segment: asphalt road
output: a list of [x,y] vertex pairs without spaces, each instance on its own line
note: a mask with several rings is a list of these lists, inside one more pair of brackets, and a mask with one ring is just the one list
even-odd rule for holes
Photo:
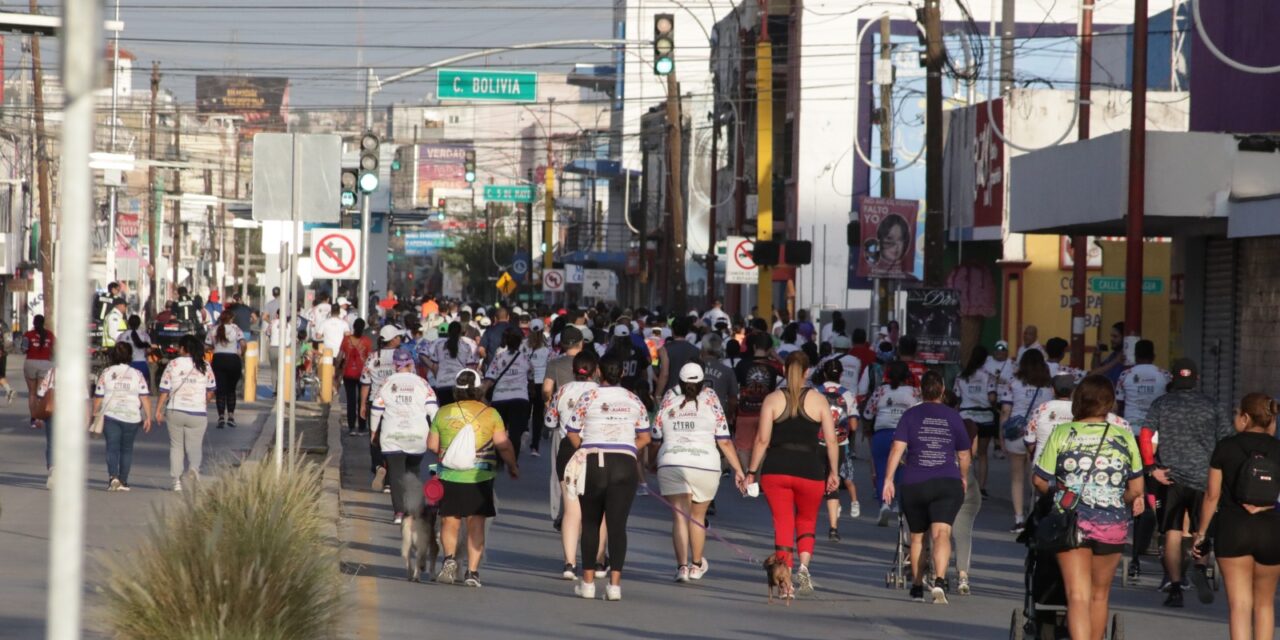
[[[675,564],[670,543],[670,511],[653,497],[637,497],[629,525],[629,547],[622,602],[586,601],[573,597],[572,582],[561,580],[560,542],[546,511],[550,457],[523,456],[520,480],[499,479],[500,516],[491,528],[480,589],[406,582],[399,557],[399,527],[392,525],[389,496],[370,491],[366,439],[344,437],[342,538],[346,543],[346,571],[353,576],[348,631],[352,638],[541,637],[597,639],[614,637],[680,639],[792,637],[846,639],[919,638],[1008,638],[1012,613],[1022,605],[1024,549],[1006,530],[1012,519],[1006,488],[1007,462],[995,462],[989,487],[993,497],[984,504],[976,527],[971,597],[952,596],[949,606],[913,603],[906,592],[884,587],[896,529],[876,527],[865,442],[857,463],[864,516],[856,521],[845,516],[840,525],[843,542],[827,542],[825,513],[820,517],[817,548],[812,568],[817,593],[788,607],[767,605],[763,569],[718,542],[709,542],[710,573],[700,583],[673,584]],[[1152,557],[1143,563],[1148,573],[1137,587],[1122,587],[1118,578],[1112,591],[1113,610],[1122,614],[1128,639],[1218,638],[1227,636],[1225,593],[1213,605],[1203,606],[1189,593],[1185,610],[1160,607],[1158,561]],[[740,497],[725,478],[712,526],[756,560],[772,552],[772,529],[764,500]]]

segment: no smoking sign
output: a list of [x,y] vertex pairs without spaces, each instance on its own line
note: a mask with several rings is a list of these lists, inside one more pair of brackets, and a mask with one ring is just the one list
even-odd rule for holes
[[324,230],[313,233],[312,256],[316,279],[360,279],[360,232],[356,230]]

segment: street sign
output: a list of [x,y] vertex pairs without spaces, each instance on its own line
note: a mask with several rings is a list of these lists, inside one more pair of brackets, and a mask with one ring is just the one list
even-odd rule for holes
[[524,253],[519,253],[514,257],[511,268],[512,273],[517,282],[523,282],[529,274],[530,264],[531,261],[528,255]]
[[726,261],[726,284],[758,284],[758,271],[753,256],[754,242],[749,238],[738,236],[728,236],[726,243],[730,254]]
[[456,245],[456,239],[453,235],[440,231],[411,231],[404,234],[403,238],[405,255],[412,256],[425,256],[443,248],[450,248]]
[[544,270],[542,278],[543,291],[550,292],[563,292],[566,284],[564,271],[559,269]]
[[505,296],[509,296],[516,290],[517,286],[510,273],[504,272],[497,282],[495,287]]
[[491,202],[532,203],[535,199],[535,191],[532,185],[484,185],[483,192],[484,201]]
[[[293,220],[294,175],[301,183],[296,190],[300,195],[298,206],[298,222],[339,222],[341,210],[341,172],[342,144],[340,136],[328,134],[294,134],[258,133],[253,138],[253,191],[252,212],[254,220]],[[294,154],[295,135],[298,139],[296,159]]]
[[535,72],[447,69],[442,68],[437,71],[437,96],[441,100],[497,101],[508,102],[533,102],[537,100],[538,74]]
[[359,279],[360,275],[359,253],[360,241],[360,232],[356,230],[345,230],[327,229],[313,232],[312,252],[311,256],[313,264],[312,274],[317,279],[323,280],[340,279]]
[[[1125,277],[1092,277],[1089,281],[1090,288],[1097,294],[1123,294],[1126,290]],[[1162,293],[1164,289],[1163,280],[1157,277],[1143,278],[1142,291],[1143,295],[1153,295]]]
[[583,296],[605,301],[616,301],[616,276],[611,270],[603,269],[586,269],[584,274],[583,291]]
[[566,282],[572,284],[582,284],[585,279],[585,270],[581,265],[571,264],[566,264],[565,267]]

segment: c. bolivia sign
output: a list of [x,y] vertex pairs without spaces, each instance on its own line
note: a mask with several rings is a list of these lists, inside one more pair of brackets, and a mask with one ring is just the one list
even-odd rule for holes
[[439,69],[437,75],[437,93],[440,100],[448,100],[520,102],[535,102],[537,98],[537,72],[443,69]]

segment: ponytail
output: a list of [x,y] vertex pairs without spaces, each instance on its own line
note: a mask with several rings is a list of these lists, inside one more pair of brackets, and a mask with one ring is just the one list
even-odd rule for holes
[[696,410],[698,397],[703,388],[704,382],[688,382],[680,381],[679,387],[683,397],[680,407],[681,409],[690,402],[693,402]]
[[207,364],[204,357],[204,344],[199,339],[192,335],[187,335],[182,337],[179,344],[183,350],[185,350],[192,361],[195,369],[202,374],[206,374]]
[[449,327],[447,334],[447,339],[445,345],[446,349],[449,354],[450,358],[456,359],[458,356],[460,339],[462,332],[462,322],[454,322]]
[[800,402],[805,386],[805,373],[809,365],[809,357],[802,351],[795,351],[786,358],[785,365],[785,373],[786,383],[783,392],[787,400],[787,410],[784,417],[790,418],[799,414],[801,410]]
[[1249,418],[1251,426],[1267,429],[1272,425],[1280,411],[1280,404],[1266,393],[1254,392],[1243,397],[1240,404],[1240,411]]

